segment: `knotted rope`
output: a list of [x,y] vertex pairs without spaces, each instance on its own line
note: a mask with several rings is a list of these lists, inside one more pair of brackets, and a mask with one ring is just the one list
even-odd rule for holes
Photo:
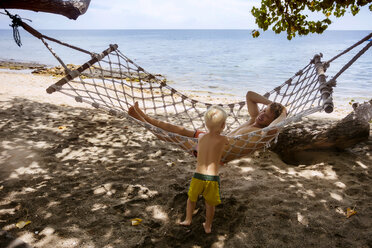
[[[11,26],[13,31],[13,37],[16,44],[20,47],[22,46],[21,38],[19,32],[18,27],[22,26],[22,22],[23,24],[21,17],[18,15],[13,15],[9,13],[6,9],[4,9],[6,13],[12,20],[12,24],[8,26]],[[30,19],[29,21],[31,21]]]

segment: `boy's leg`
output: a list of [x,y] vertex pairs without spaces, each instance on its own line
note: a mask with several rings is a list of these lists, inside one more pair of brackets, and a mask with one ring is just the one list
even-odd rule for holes
[[214,217],[215,210],[215,206],[213,206],[209,204],[205,201],[206,211],[206,220],[204,224],[203,222],[203,228],[204,226],[205,233],[211,233],[212,222]]
[[187,201],[186,216],[185,220],[179,224],[182,225],[186,225],[186,226],[191,224],[192,220],[193,213],[196,205],[196,202],[192,202],[189,198]]

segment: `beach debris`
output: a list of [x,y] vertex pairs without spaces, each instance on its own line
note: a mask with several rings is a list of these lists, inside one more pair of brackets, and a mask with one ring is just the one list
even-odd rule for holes
[[17,227],[20,229],[21,229],[27,225],[31,223],[31,221],[21,221],[17,223],[16,226]]
[[198,212],[200,208],[198,208],[193,211],[193,215],[196,215]]
[[156,153],[150,154],[147,156],[151,159],[158,158],[162,156],[162,151],[160,150],[159,149]]
[[170,167],[176,166],[175,165],[175,163],[173,162],[169,162],[166,164]]
[[66,126],[59,126],[58,129],[61,130],[66,129]]
[[297,218],[298,222],[305,226],[308,226],[309,224],[309,222],[307,218],[300,213],[298,211],[297,216]]
[[346,218],[348,218],[356,214],[358,212],[354,210],[356,208],[354,207],[353,209],[349,208],[347,208],[346,214]]
[[131,219],[131,225],[134,226],[140,225],[142,221],[142,219],[138,218],[133,218],[135,219]]
[[335,210],[338,214],[346,216],[345,212],[344,211],[341,207],[336,207]]

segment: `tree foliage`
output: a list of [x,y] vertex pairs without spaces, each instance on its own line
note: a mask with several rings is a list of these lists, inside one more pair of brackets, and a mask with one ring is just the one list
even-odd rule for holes
[[[251,11],[259,28],[265,31],[271,27],[275,33],[280,33],[285,31],[289,40],[297,35],[306,35],[310,33],[323,33],[332,22],[329,18],[333,16],[337,18],[344,16],[346,12],[350,11],[354,17],[358,12],[359,14],[360,8],[369,4],[369,9],[372,13],[372,0],[303,0],[299,1],[285,0],[262,0],[260,8],[253,7]],[[321,12],[324,16],[324,18],[319,20],[309,20],[307,15],[303,13],[309,10],[312,12]],[[260,34],[258,30],[252,30],[252,37],[258,37]]]

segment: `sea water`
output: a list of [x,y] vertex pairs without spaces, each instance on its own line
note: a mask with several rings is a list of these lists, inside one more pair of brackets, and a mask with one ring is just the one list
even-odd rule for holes
[[[122,53],[149,72],[166,76],[174,88],[192,94],[215,96],[223,96],[238,101],[243,100],[247,90],[252,90],[263,94],[281,84],[310,62],[315,54],[322,53],[324,61],[329,60],[370,33],[372,31],[327,31],[320,35],[316,34],[294,38],[289,41],[284,34],[277,35],[269,31],[263,33],[259,38],[252,38],[250,30],[38,30],[43,34],[92,52],[100,52],[108,48],[109,44],[117,44]],[[370,49],[337,79],[337,86],[334,90],[334,101],[339,104],[345,104],[355,101],[363,102],[372,98],[372,49]],[[40,41],[20,28],[22,46],[18,47],[13,40],[12,30],[0,30],[0,59],[27,62],[36,62],[51,65],[58,65],[58,62]],[[86,55],[47,41],[65,63],[80,64],[85,62],[89,59]],[[328,79],[337,73],[358,51],[367,41],[359,47],[335,60],[327,71]]]

